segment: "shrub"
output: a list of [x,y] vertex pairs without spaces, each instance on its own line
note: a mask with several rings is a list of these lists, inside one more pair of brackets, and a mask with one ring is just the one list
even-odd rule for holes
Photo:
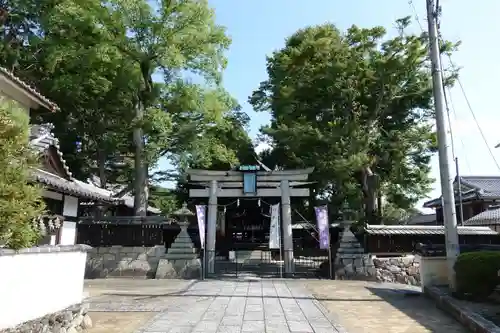
[[454,268],[456,273],[457,287],[457,294],[475,299],[485,298],[491,295],[497,285],[500,284],[500,279],[498,275],[500,268],[500,252],[496,251],[481,251],[477,252],[470,252],[460,254],[455,264]]
[[39,238],[39,233],[33,222],[34,219],[43,214],[44,208],[40,187],[29,183],[31,178],[31,169],[37,166],[37,159],[29,144],[29,116],[14,103],[0,97],[0,242],[13,249],[17,249],[34,246]]

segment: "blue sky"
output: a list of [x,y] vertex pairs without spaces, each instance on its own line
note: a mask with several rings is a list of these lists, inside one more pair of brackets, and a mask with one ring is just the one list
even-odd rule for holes
[[[283,46],[285,38],[305,26],[332,22],[343,31],[353,24],[363,27],[383,26],[393,33],[393,22],[398,18],[414,14],[407,0],[386,0],[382,1],[364,0],[337,1],[327,0],[300,1],[296,0],[208,0],[215,9],[218,23],[225,26],[233,41],[232,45],[227,54],[229,64],[224,76],[224,86],[242,105],[244,110],[251,118],[250,135],[255,138],[261,126],[270,120],[268,113],[255,113],[247,103],[247,98],[267,76],[265,57]],[[476,117],[491,148],[500,142],[500,111],[496,110],[497,78],[500,78],[500,66],[497,61],[499,49],[496,32],[500,30],[500,21],[495,17],[500,10],[500,0],[482,0],[476,3],[464,0],[440,0],[443,10],[441,29],[444,38],[454,41],[462,40],[461,48],[452,58],[453,62],[461,68],[461,81]],[[451,89],[451,97],[454,107],[451,117],[456,151],[462,175],[500,175],[500,171],[496,166],[479,132],[459,87]],[[422,25],[426,29],[425,0],[412,0]],[[440,196],[439,173],[436,156],[432,163],[433,169],[432,176],[437,179],[434,191],[428,195],[432,197]],[[500,162],[500,149],[492,149],[496,159]],[[411,29],[415,32],[420,32],[420,26],[415,21]],[[160,162],[160,168],[168,167],[168,162]]]

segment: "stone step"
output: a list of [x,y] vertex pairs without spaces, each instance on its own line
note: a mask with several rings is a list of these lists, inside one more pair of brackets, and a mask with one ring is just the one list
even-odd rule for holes
[[339,248],[340,247],[361,247],[361,243],[360,245],[359,242],[355,241],[357,242],[348,242],[350,243],[344,242],[340,242]]
[[339,248],[337,251],[337,253],[341,253],[356,254],[364,254],[365,252],[363,248]]
[[198,258],[198,255],[196,254],[177,253],[176,253],[167,253],[164,257],[164,259],[173,260],[190,260]]
[[194,244],[190,243],[175,243],[175,242],[171,245],[171,249],[172,247],[181,248],[193,248],[194,246]]
[[178,248],[172,247],[166,252],[170,254],[177,253],[195,254],[196,253],[196,249],[192,248]]

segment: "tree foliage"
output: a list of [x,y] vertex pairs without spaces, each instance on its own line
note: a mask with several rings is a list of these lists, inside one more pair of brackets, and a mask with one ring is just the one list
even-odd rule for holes
[[178,175],[188,164],[203,167],[230,166],[253,153],[253,147],[245,131],[247,119],[239,110],[238,104],[220,85],[226,62],[224,52],[230,43],[224,28],[215,23],[213,11],[206,1],[190,0],[162,1],[154,4],[145,0],[98,0],[43,2],[31,0],[7,1],[0,1],[1,15],[4,24],[0,65],[13,69],[18,76],[34,86],[60,106],[61,111],[54,114],[42,114],[37,121],[52,122],[66,160],[75,176],[81,179],[98,175],[103,186],[118,183],[131,190],[134,181],[142,183],[135,187],[141,192],[146,188],[148,175],[145,170],[157,169],[159,160],[169,159],[176,170],[149,175],[150,182]]
[[40,188],[30,183],[33,169],[37,164],[37,158],[29,145],[29,118],[24,110],[12,102],[0,98],[0,167],[2,171],[0,175],[0,243],[4,243],[9,248],[17,249],[34,246],[39,237],[39,232],[32,220],[43,214],[44,208]]
[[[431,183],[429,162],[436,145],[436,138],[431,121],[433,115],[431,74],[427,57],[428,36],[406,34],[405,29],[410,23],[409,17],[396,21],[399,33],[395,38],[387,38],[385,28],[379,27],[366,29],[353,26],[343,33],[331,24],[310,27],[300,30],[287,39],[285,47],[273,53],[267,60],[268,77],[252,95],[249,100],[257,111],[269,111],[272,116],[271,124],[261,129],[274,148],[271,154],[267,153],[265,158],[280,162],[281,166],[290,168],[314,166],[319,193],[338,205],[346,201],[355,209],[364,207],[368,216],[374,208],[373,203],[376,199],[375,187],[379,189],[387,200],[399,207],[407,208],[412,206],[430,190]],[[377,175],[378,187],[366,183],[373,174]],[[447,43],[443,45],[443,52],[450,52],[454,45]],[[455,73],[451,73],[445,84],[451,84]]]

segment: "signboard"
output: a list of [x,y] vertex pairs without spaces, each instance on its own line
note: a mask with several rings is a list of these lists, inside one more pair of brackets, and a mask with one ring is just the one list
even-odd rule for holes
[[279,210],[280,204],[276,204],[271,206],[271,214],[270,227],[269,244],[269,248],[272,249],[277,249],[281,248],[281,236],[280,217]]
[[260,170],[260,166],[258,165],[241,165],[243,166],[239,166],[239,171],[258,171]]

